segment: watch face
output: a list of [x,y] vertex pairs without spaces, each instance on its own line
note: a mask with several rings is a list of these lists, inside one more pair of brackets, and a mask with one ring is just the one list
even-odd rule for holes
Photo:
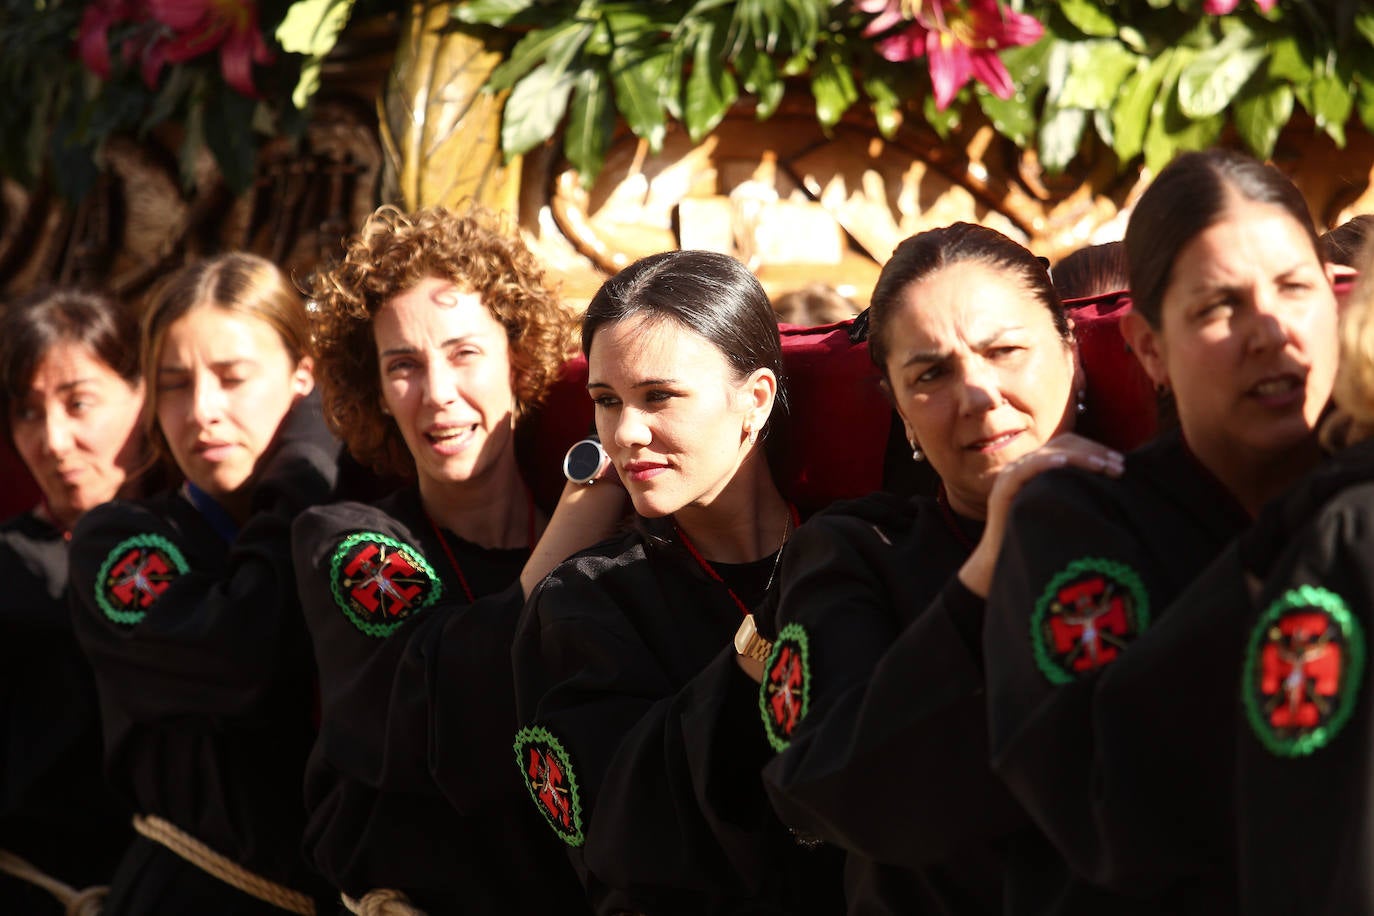
[[565,459],[564,468],[566,477],[573,482],[583,483],[592,479],[601,469],[605,454],[599,444],[591,440],[582,440],[572,446]]

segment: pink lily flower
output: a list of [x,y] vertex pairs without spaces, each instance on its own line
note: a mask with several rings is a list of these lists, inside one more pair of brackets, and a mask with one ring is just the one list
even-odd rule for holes
[[273,57],[263,38],[258,25],[258,9],[254,0],[147,0],[150,16],[173,33],[160,38],[149,47],[144,58],[144,77],[147,82],[151,72],[154,84],[164,63],[181,63],[219,48],[221,73],[226,83],[242,95],[259,98],[252,80],[252,66],[271,63]]
[[1032,44],[1041,38],[1045,27],[1032,16],[1012,11],[995,0],[854,0],[858,9],[879,15],[865,28],[864,35],[876,35],[904,22],[911,23],[900,31],[878,41],[877,50],[886,59],[896,62],[927,56],[937,107],[946,110],[961,87],[972,78],[984,83],[998,98],[1009,98],[1014,90],[1010,75],[998,55],[1002,48]]

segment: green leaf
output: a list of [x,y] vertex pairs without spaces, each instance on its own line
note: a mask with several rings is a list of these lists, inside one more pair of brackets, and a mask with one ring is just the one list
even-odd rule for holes
[[568,98],[574,82],[573,78],[559,62],[550,61],[541,65],[517,83],[505,102],[501,130],[502,148],[507,160],[525,153],[552,136],[567,110]]
[[1181,112],[1189,118],[1202,119],[1222,112],[1265,60],[1268,53],[1265,48],[1239,46],[1248,36],[1233,42],[1230,36],[1213,49],[1200,54],[1179,74],[1178,97]]
[[1269,45],[1268,73],[1271,78],[1299,86],[1309,83],[1313,77],[1313,71],[1308,57],[1295,37],[1288,35],[1273,39]]
[[738,89],[734,76],[725,65],[724,48],[725,32],[712,24],[706,23],[700,28],[693,50],[693,68],[687,79],[684,119],[692,143],[699,143],[717,126],[738,97]]
[[1115,41],[1079,42],[1072,52],[1069,71],[1058,99],[1058,105],[1062,107],[1074,107],[1092,110],[1112,107],[1125,80],[1143,66],[1144,60]]
[[236,195],[243,193],[252,185],[256,165],[257,149],[253,134],[247,127],[253,118],[256,102],[222,86],[208,96],[206,106],[214,115],[205,119],[204,126],[205,141],[214,156],[220,172],[230,190]]
[[1366,7],[1356,14],[1354,20],[1354,27],[1357,32],[1362,35],[1370,45],[1374,45],[1374,11]]
[[485,88],[494,93],[511,87],[534,68],[548,61],[562,61],[564,69],[591,34],[592,24],[583,22],[568,21],[549,28],[536,30],[523,37],[511,50],[507,59],[493,70]]
[[582,71],[576,78],[564,142],[564,151],[569,161],[578,171],[582,187],[591,187],[601,169],[615,122],[615,114],[610,87],[605,74],[598,70],[589,68]]
[[1047,99],[1050,104],[1057,104],[1067,82],[1072,58],[1073,42],[1057,39],[1046,43],[1050,45],[1044,64],[1045,81],[1048,92]]
[[1040,128],[1038,146],[1041,162],[1050,173],[1061,173],[1077,153],[1087,121],[1087,111],[1075,108],[1063,108],[1049,113]]
[[354,0],[297,0],[290,5],[275,33],[277,41],[285,51],[313,57],[323,57],[334,48],[339,34],[351,15]]
[[1060,10],[1074,26],[1087,36],[1114,37],[1117,33],[1116,23],[1112,16],[1091,0],[1061,0]]
[[1153,61],[1146,69],[1131,76],[1124,83],[1120,97],[1112,112],[1112,123],[1114,134],[1113,148],[1120,163],[1124,166],[1142,152],[1147,128],[1150,122],[1152,109],[1161,85],[1173,62],[1175,51],[1170,48]]
[[505,26],[517,15],[537,5],[537,0],[468,0],[454,4],[453,17],[463,23],[473,25]]
[[870,71],[863,74],[862,79],[863,90],[870,100],[875,119],[880,132],[886,138],[892,138],[903,122],[902,111],[903,96],[879,73]]
[[1226,119],[1220,114],[1201,119],[1190,119],[1180,109],[1177,90],[1177,79],[1199,53],[1188,47],[1178,47],[1162,83],[1152,111],[1144,143],[1145,166],[1158,173],[1179,151],[1204,149],[1217,142]]
[[1034,113],[1022,90],[1017,88],[1011,98],[1005,100],[996,96],[980,83],[973,87],[979,106],[997,131],[1019,147],[1024,148],[1031,144],[1036,126]]
[[943,139],[948,139],[961,122],[961,106],[953,104],[947,109],[941,112],[937,107],[933,93],[929,93],[923,98],[922,112],[925,122]]
[[846,110],[858,101],[859,94],[847,61],[836,49],[830,48],[821,54],[811,72],[811,88],[816,104],[817,117],[822,126],[828,129],[837,123]]
[[1249,149],[1259,158],[1268,158],[1272,153],[1280,132],[1290,119],[1294,105],[1294,94],[1290,85],[1275,82],[1257,93],[1237,99],[1234,111],[1234,121],[1238,134]]
[[672,52],[661,52],[651,55],[638,55],[626,49],[618,49],[611,55],[610,72],[617,108],[634,134],[648,142],[652,153],[661,151],[666,132],[666,121],[663,108],[665,73],[673,57]]
[[1342,78],[1339,73],[1324,69],[1311,86],[1312,105],[1310,109],[1317,127],[1325,131],[1340,148],[1346,146],[1345,126],[1353,111],[1354,103],[1349,81]]

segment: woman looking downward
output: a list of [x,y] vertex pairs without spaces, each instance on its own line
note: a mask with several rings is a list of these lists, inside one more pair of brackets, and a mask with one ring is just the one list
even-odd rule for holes
[[90,511],[78,524],[72,542],[71,591],[76,632],[95,670],[103,717],[106,771],[115,788],[133,802],[138,837],[115,873],[105,914],[313,912],[315,884],[299,852],[303,823],[300,783],[313,732],[313,668],[290,561],[289,522],[299,511],[331,494],[337,449],[308,396],[314,387],[305,307],[276,266],[252,254],[232,253],[180,269],[153,294],[140,331],[148,433],[186,479],[181,487],[145,499],[114,502]]
[[839,909],[838,882],[825,851],[802,848],[772,815],[757,775],[769,752],[757,720],[757,659],[737,656],[732,637],[774,585],[780,550],[799,520],[775,482],[764,446],[785,444],[781,349],[775,319],[759,282],[737,260],[708,252],[678,251],[644,258],[605,283],[584,315],[582,338],[599,435],[638,515],[634,529],[559,565],[530,596],[514,646],[517,710],[526,727],[518,732],[514,752],[533,801],[568,847],[598,913],[831,913]]

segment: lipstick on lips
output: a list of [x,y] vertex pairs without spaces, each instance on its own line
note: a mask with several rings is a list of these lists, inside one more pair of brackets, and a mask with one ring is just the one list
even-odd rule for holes
[[633,482],[645,482],[652,479],[668,469],[667,463],[636,460],[625,463],[623,473]]

